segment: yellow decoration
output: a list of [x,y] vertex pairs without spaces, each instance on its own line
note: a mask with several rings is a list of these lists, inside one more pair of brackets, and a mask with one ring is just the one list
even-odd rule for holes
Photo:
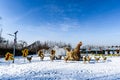
[[5,60],[7,61],[10,60],[14,60],[13,55],[14,54],[12,54],[8,52],[7,52],[5,56]]
[[22,53],[23,58],[24,57],[27,57],[28,53],[28,49],[26,49],[22,50],[23,55]]

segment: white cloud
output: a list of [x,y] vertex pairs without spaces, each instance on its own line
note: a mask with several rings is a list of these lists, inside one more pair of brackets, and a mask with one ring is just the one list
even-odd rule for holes
[[60,24],[61,30],[66,32],[70,31],[74,31],[79,30],[80,26],[80,24],[78,23],[72,22],[70,23],[66,23]]
[[[11,37],[8,35],[6,34],[10,33],[12,34],[17,30],[19,31],[17,35],[17,40],[24,40],[28,42],[28,44],[29,44],[37,40],[44,41],[48,40],[57,41],[61,41],[68,42],[79,41],[77,40],[71,39],[77,36],[73,36],[74,35],[74,31],[79,30],[77,29],[81,26],[80,25],[77,20],[74,20],[70,18],[64,17],[63,21],[61,21],[53,23],[45,22],[47,23],[39,23],[41,24],[37,26],[33,25],[27,25],[25,24],[21,25],[17,24],[17,22],[23,19],[24,19],[24,17],[28,16],[32,13],[37,11],[41,8],[35,8],[33,9],[32,9],[28,11],[27,12],[22,14],[19,16],[13,16],[7,15],[7,16],[3,14],[2,17],[3,15],[2,23],[3,33],[3,37],[4,37],[9,40],[13,40],[13,37]],[[59,13],[60,9],[56,7],[57,8],[52,8],[56,10],[57,13],[58,11]],[[72,36],[71,34],[71,32],[73,32]]]
[[73,27],[68,25],[62,24],[60,25],[62,26],[61,29],[63,31],[69,31],[70,27],[71,28]]

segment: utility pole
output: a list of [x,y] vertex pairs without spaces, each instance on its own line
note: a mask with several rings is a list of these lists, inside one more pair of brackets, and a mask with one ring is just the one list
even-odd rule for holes
[[17,35],[18,31],[17,30],[14,34],[15,38],[14,41],[14,45],[13,56],[14,60],[13,58],[13,64],[14,62],[15,56],[15,52],[17,40]]
[[17,31],[13,34],[15,35],[9,34],[7,35],[14,36],[14,40],[13,53],[13,59],[14,57],[13,62],[14,64],[15,56],[15,52],[17,40],[17,35],[18,31]]

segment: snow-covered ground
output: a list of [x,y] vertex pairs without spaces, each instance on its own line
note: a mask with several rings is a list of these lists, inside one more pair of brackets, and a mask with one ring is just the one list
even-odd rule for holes
[[10,61],[5,61],[4,58],[1,58],[0,61],[0,80],[119,80],[120,78],[120,57],[108,57],[107,61],[105,62],[102,61],[102,60],[98,62],[95,62],[93,59],[90,63],[84,64],[83,61],[70,61],[66,63],[64,60],[56,60],[52,62],[49,57],[45,57],[44,61],[40,61],[40,58],[36,55],[34,55],[31,63],[30,63],[26,60],[24,63],[24,58],[20,57],[16,57],[15,59],[15,63],[14,64]]

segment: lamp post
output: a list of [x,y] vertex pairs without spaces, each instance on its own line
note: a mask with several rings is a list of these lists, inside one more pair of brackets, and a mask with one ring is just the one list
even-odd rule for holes
[[15,55],[15,52],[17,40],[17,35],[18,31],[14,32],[14,35],[10,34],[7,34],[14,37],[14,43],[13,52],[13,56],[14,60],[13,58],[13,64],[14,62],[15,57],[14,59]]

